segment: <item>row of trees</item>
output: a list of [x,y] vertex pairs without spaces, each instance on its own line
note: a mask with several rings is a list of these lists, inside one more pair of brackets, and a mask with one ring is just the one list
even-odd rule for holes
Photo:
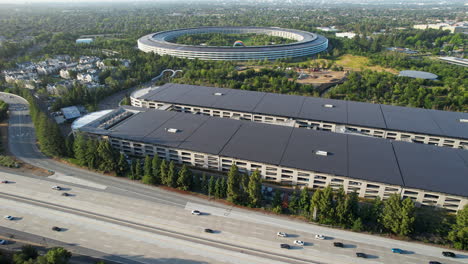
[[45,255],[39,255],[38,250],[34,246],[30,245],[26,245],[22,247],[20,252],[13,254],[11,261],[8,257],[0,255],[0,263],[3,264],[11,263],[18,264],[67,264],[72,256],[72,253],[63,248],[59,247],[53,248],[48,250]]

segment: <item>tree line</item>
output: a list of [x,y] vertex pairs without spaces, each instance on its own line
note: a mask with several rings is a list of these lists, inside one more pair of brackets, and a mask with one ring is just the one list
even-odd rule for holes
[[72,253],[63,248],[59,247],[52,248],[48,250],[44,255],[40,255],[38,251],[34,246],[30,245],[24,245],[19,252],[13,254],[12,256],[8,255],[0,255],[0,264],[11,264],[9,263],[17,264],[67,264],[72,256]]

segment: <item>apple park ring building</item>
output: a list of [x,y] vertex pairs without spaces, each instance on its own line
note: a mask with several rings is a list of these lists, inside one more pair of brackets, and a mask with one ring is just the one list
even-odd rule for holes
[[[138,41],[138,48],[145,52],[153,52],[159,54],[191,59],[210,60],[244,61],[251,60],[273,60],[283,58],[290,58],[308,56],[324,51],[328,48],[328,39],[320,35],[304,31],[271,27],[200,27],[158,32],[143,36]],[[277,44],[262,46],[218,46],[188,45],[173,43],[176,38],[185,35],[205,34],[203,33],[240,34],[260,34],[280,37],[295,40],[295,42],[287,44]]]

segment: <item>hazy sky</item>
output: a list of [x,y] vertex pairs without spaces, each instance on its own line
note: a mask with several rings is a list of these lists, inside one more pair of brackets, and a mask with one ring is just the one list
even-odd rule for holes
[[[35,3],[47,2],[62,3],[68,3],[91,2],[95,3],[102,2],[166,2],[170,1],[183,2],[187,2],[187,0],[0,0],[0,4],[12,4]],[[437,3],[441,4],[445,2],[446,3],[463,3],[468,4],[468,0],[396,0],[351,0],[327,0],[331,3],[341,2],[354,3],[366,2],[369,3],[375,2],[376,3],[403,3],[407,2],[418,3]],[[196,1],[205,2],[213,1],[216,2],[227,2],[230,0],[190,0],[190,2],[198,2]],[[312,3],[317,2],[323,2],[323,0],[308,0],[308,1]],[[242,2],[246,2],[248,0],[239,0]],[[275,0],[274,1],[279,2],[282,0]],[[300,2],[306,2],[307,0],[303,0]],[[251,1],[254,2],[255,0]],[[264,2],[266,1],[262,0]]]

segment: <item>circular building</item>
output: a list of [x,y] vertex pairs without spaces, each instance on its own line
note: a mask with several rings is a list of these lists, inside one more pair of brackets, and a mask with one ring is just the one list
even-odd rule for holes
[[[307,56],[319,53],[328,48],[328,39],[323,36],[304,31],[271,27],[201,27],[166,31],[154,33],[144,36],[138,40],[138,48],[145,52],[153,52],[162,55],[169,55],[184,58],[206,60],[224,60],[233,61],[262,60],[266,59],[271,60],[282,58],[290,58]],[[171,42],[180,36],[187,35],[203,34],[205,33],[240,34],[261,34],[280,37],[295,40],[293,43],[262,46],[246,46],[242,47],[216,46],[196,46],[179,44]]]
[[421,71],[407,70],[403,70],[405,71],[400,71],[399,76],[402,77],[406,77],[424,79],[431,80],[435,80],[439,77],[438,76],[432,73]]

